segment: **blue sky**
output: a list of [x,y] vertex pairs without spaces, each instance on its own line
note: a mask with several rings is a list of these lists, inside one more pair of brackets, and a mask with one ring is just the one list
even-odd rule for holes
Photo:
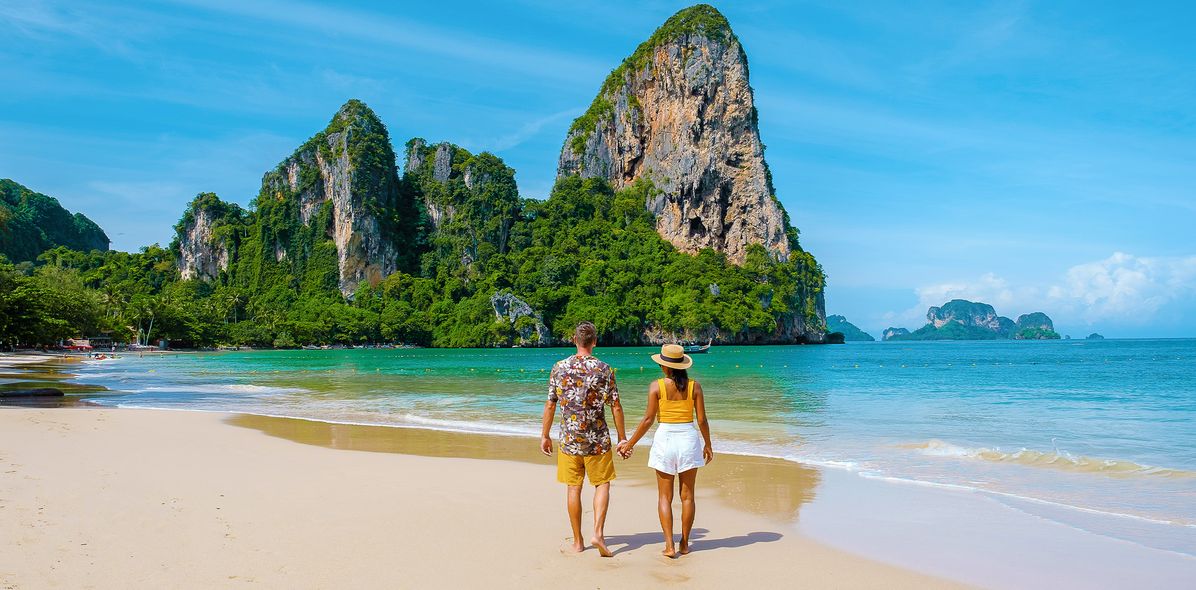
[[[727,2],[714,4],[726,14],[747,50],[767,154],[780,198],[829,276],[827,307],[875,334],[889,325],[918,328],[928,306],[956,296],[991,302],[1004,316],[1046,310],[1062,332],[1078,337],[1094,330],[1113,336],[1196,336],[1196,43],[1189,26],[1196,16],[1192,3],[982,2]],[[496,153],[514,167],[524,196],[546,197],[566,128],[588,104],[605,74],[684,2],[354,3],[350,5],[274,1],[76,2],[0,0],[0,67],[5,83],[0,98],[0,174],[60,199],[67,208],[83,212],[105,227],[118,250],[167,242],[187,200],[203,190],[246,205],[256,192],[263,174],[324,125],[345,99],[362,98],[386,121],[397,147],[414,135]]]

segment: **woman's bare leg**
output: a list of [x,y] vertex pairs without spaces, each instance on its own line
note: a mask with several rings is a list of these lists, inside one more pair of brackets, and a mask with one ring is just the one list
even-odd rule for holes
[[664,537],[665,547],[663,551],[664,555],[671,558],[676,556],[673,534],[672,504],[674,484],[674,476],[657,470],[658,496],[658,511]]
[[694,521],[696,508],[695,504],[694,491],[696,480],[697,468],[679,473],[680,487],[680,497],[682,505],[682,527],[679,554],[684,555],[690,553],[690,534]]

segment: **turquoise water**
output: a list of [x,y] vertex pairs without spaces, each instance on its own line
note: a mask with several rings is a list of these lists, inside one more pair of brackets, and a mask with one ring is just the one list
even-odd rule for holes
[[[891,481],[987,495],[1011,507],[1076,527],[1162,549],[1196,555],[1196,340],[1107,340],[1103,341],[854,343],[841,346],[771,347],[716,347],[708,354],[696,356],[692,375],[704,383],[717,451],[774,456]],[[267,351],[165,355],[88,363],[81,371],[81,381],[104,385],[115,392],[91,399],[106,405],[243,412],[347,422],[535,435],[546,390],[547,369],[569,350],[390,350]],[[659,375],[645,348],[603,348],[596,354],[614,366],[631,424],[644,409],[648,382]]]

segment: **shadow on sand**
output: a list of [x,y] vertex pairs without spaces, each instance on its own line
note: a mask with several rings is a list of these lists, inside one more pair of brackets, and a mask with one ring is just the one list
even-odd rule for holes
[[[782,538],[783,534],[772,532],[754,532],[742,535],[717,539],[708,538],[709,530],[701,528],[694,528],[691,532],[691,552],[698,552],[717,549],[742,547],[758,543],[775,542]],[[663,548],[663,534],[659,531],[623,535],[608,535],[606,539],[607,545],[611,547],[615,555],[636,550],[648,545],[656,544]]]

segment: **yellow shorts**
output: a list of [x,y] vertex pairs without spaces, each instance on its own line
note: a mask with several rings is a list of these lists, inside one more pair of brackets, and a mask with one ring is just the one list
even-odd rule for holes
[[557,480],[569,486],[581,486],[584,478],[587,474],[591,485],[598,486],[611,481],[615,478],[615,472],[612,449],[603,454],[586,456],[568,455],[559,451],[557,455]]

